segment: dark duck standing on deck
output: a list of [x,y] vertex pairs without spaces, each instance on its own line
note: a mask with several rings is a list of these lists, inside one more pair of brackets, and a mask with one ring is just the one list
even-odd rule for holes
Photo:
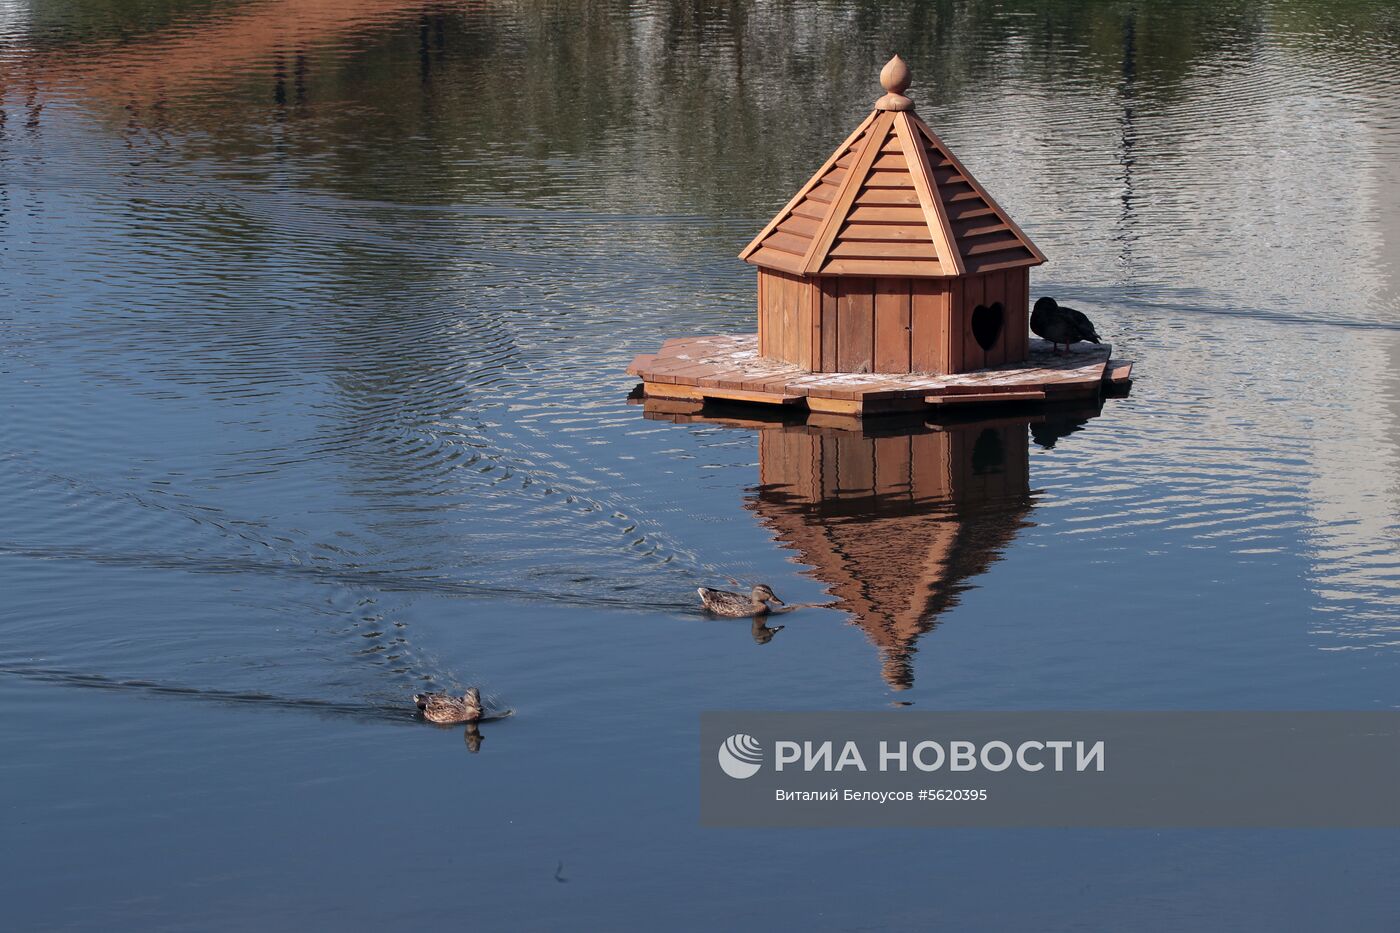
[[1072,344],[1083,340],[1099,345],[1100,339],[1092,323],[1086,315],[1075,309],[1059,305],[1054,298],[1046,296],[1036,300],[1030,319],[1030,329],[1034,334],[1052,342],[1056,354],[1060,354],[1059,345],[1064,344],[1067,348]]
[[478,688],[473,687],[466,691],[464,696],[456,697],[440,693],[419,694],[414,696],[414,702],[427,720],[437,723],[453,723],[474,722],[482,719],[483,709]]
[[769,601],[785,605],[766,584],[760,584],[753,587],[749,595],[701,587],[697,590],[705,609],[717,615],[733,618],[763,615],[772,612]]

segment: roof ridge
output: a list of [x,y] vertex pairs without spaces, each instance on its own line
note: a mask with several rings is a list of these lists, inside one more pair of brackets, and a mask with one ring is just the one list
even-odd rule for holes
[[912,121],[916,119],[908,110],[896,113],[895,129],[900,141],[911,178],[922,208],[939,261],[956,275],[965,275],[966,268],[934,175],[918,130]]
[[793,211],[830,171],[837,161],[845,155],[874,120],[879,111],[872,111],[865,119],[846,139],[796,194],[774,217],[769,223],[741,252],[738,258],[747,259],[761,244],[764,239],[782,222],[790,217]]
[[863,185],[875,160],[894,126],[894,112],[877,110],[872,115],[873,120],[863,146],[848,170],[822,224],[814,238],[803,261],[803,269],[806,274],[817,274],[827,260],[829,252],[841,227],[845,223],[856,195]]
[[1046,262],[1046,257],[1009,215],[993,198],[953,152],[921,118],[912,113],[907,117],[910,121],[939,152],[946,159],[951,163],[965,181],[997,216],[1000,221],[1007,226],[1024,247],[1028,249],[1039,263]]

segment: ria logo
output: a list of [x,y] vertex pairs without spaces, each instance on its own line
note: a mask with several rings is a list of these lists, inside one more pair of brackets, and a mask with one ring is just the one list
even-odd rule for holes
[[750,735],[740,733],[729,736],[721,745],[718,752],[718,761],[725,774],[734,779],[748,779],[759,771],[762,765],[763,751],[761,744]]

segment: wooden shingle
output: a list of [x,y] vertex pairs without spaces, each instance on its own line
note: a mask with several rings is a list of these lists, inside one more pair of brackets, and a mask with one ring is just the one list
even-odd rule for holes
[[889,93],[741,254],[740,258],[762,268],[811,276],[883,276],[948,278],[1039,265],[1045,257],[933,131],[913,111],[912,100]]

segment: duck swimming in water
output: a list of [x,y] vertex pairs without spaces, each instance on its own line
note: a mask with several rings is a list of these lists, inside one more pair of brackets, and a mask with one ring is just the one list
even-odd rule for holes
[[1100,339],[1092,323],[1086,315],[1075,309],[1059,305],[1054,298],[1045,295],[1036,301],[1030,319],[1030,330],[1038,336],[1051,341],[1056,354],[1060,354],[1059,345],[1064,344],[1067,350],[1071,344],[1084,340],[1099,345]]
[[753,587],[749,595],[701,587],[697,590],[705,609],[717,615],[733,618],[764,615],[771,612],[770,601],[782,605],[787,605],[765,584],[759,584]]
[[414,695],[414,700],[417,707],[429,721],[447,724],[470,722],[475,722],[483,718],[483,709],[478,688],[472,687],[460,698],[441,693],[430,693]]

